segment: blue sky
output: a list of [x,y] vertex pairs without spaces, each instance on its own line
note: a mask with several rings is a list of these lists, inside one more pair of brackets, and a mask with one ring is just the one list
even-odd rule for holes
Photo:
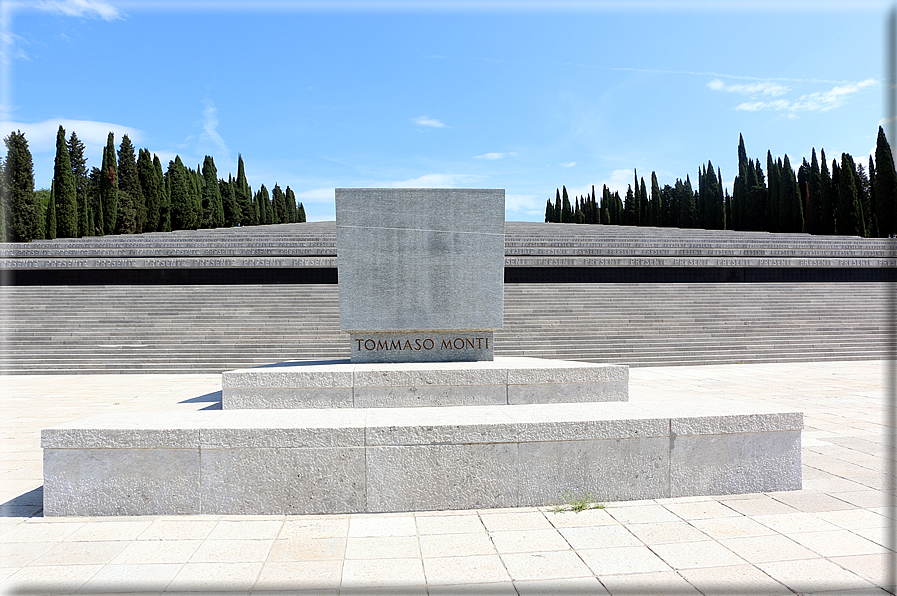
[[891,3],[878,1],[554,2],[202,1],[34,0],[0,3],[2,78],[0,82],[0,124],[3,136],[16,129],[24,131],[34,157],[36,188],[50,187],[58,125],[75,132],[87,145],[88,166],[99,166],[107,132],[114,131],[117,147],[123,134],[160,157],[164,167],[177,154],[192,168],[213,155],[220,177],[235,172],[238,153],[242,154],[251,187],[291,186],[312,220],[334,219],[333,188],[391,186],[505,188],[508,220],[542,221],[545,202],[563,184],[573,197],[603,184],[624,193],[635,169],[649,182],[652,169],[662,185],[695,173],[709,159],[719,168],[728,189],[736,173],[738,134],[743,134],[749,156],[766,163],[766,150],[797,162],[823,147],[829,160],[845,152],[867,160],[882,120],[884,19]]

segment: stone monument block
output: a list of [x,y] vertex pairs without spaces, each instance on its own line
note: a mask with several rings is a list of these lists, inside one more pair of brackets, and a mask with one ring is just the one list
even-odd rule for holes
[[504,267],[504,190],[487,189],[335,189],[341,330],[351,334],[351,362],[425,362],[493,360],[492,332],[502,327]]

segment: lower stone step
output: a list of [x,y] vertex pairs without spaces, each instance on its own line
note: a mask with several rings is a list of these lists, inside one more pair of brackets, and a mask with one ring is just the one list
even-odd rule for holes
[[281,410],[238,410],[101,415],[43,430],[44,516],[71,516],[210,514],[307,514],[464,509],[547,505],[567,494],[591,494],[596,500],[625,500],[746,493],[801,489],[801,412],[702,398],[701,403],[627,402],[400,408]]

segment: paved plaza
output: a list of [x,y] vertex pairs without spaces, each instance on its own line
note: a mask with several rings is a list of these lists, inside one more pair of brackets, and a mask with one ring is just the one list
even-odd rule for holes
[[102,412],[185,411],[220,408],[220,374],[4,376],[0,379],[3,433],[0,437],[0,594],[188,593],[251,594],[594,594],[630,595],[641,594],[886,594],[896,557],[886,546],[894,515],[887,510],[886,473],[893,458],[887,452],[885,378],[889,363],[877,361],[632,368],[630,372],[630,401],[660,397],[693,405],[705,396],[792,407],[805,412],[803,439],[803,491],[606,503],[604,509],[556,512],[555,507],[378,514],[284,516],[162,516],[103,518],[43,518],[40,429]]

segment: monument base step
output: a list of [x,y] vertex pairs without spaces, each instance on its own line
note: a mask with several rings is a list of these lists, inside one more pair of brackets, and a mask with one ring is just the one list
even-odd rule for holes
[[506,405],[538,403],[627,401],[628,397],[628,366],[600,364],[526,357],[497,357],[491,361],[423,363],[351,363],[347,360],[290,361],[262,367],[224,372],[222,376],[222,409],[356,408],[474,405]]
[[801,489],[801,446],[802,412],[703,399],[698,404],[630,402],[460,406],[444,407],[202,411],[186,413],[104,414],[42,430],[41,443],[44,450],[44,516],[63,516],[209,514],[289,514],[379,512],[536,506],[554,503],[566,494],[586,495],[605,501],[794,490]]

